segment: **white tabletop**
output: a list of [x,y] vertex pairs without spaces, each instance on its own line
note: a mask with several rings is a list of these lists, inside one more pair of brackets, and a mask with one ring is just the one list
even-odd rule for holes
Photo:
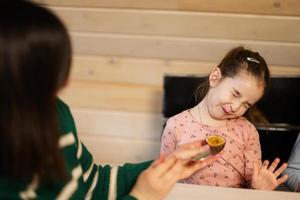
[[261,200],[300,200],[300,193],[289,192],[277,191],[266,191],[246,189],[227,188],[223,187],[219,187],[207,186],[197,185],[185,184],[177,183],[167,198],[169,200]]

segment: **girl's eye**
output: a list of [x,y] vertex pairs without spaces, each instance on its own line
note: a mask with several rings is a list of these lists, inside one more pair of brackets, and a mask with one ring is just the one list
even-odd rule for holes
[[246,109],[250,108],[250,105],[246,103],[243,104],[243,105]]
[[238,97],[238,95],[234,93],[232,93],[232,96],[236,98]]

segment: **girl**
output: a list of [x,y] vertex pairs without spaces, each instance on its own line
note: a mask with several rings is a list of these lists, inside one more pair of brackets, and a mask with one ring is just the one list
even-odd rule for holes
[[261,98],[269,82],[269,71],[266,62],[258,53],[245,49],[242,47],[237,47],[230,51],[224,58],[218,66],[212,69],[206,82],[201,85],[197,90],[196,95],[200,100],[196,106],[180,113],[172,117],[168,120],[162,136],[161,147],[161,155],[169,155],[181,145],[192,141],[201,140],[211,135],[220,135],[224,137],[226,141],[224,152],[221,158],[212,164],[197,172],[192,176],[182,182],[188,183],[232,187],[251,187],[257,189],[261,189],[272,190],[287,179],[287,176],[277,179],[277,178],[288,165],[283,164],[279,169],[275,170],[280,159],[275,159],[273,163],[268,167],[269,162],[265,161],[260,168],[258,166],[261,161],[261,153],[258,133],[255,127],[245,118],[241,116]]
[[177,181],[190,175],[199,169],[213,162],[219,156],[215,156],[204,162],[194,162],[190,161],[193,156],[202,151],[203,147],[200,142],[188,144],[171,156],[157,160],[153,164],[149,162],[138,164],[127,164],[120,168],[103,167],[94,164],[92,156],[78,138],[73,118],[67,105],[55,97],[66,84],[69,76],[71,59],[71,48],[70,39],[64,26],[60,20],[48,10],[27,1],[0,1],[0,91],[1,95],[0,102],[0,199],[122,199],[163,199]]

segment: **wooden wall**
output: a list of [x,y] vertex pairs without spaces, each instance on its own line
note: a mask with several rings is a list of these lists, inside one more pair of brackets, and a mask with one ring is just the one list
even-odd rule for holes
[[76,119],[79,135],[94,154],[96,162],[116,164],[128,161],[135,162],[146,160],[156,157],[159,151],[159,141],[164,120],[161,114],[163,97],[162,81],[164,74],[181,74],[206,75],[212,67],[216,65],[229,49],[238,45],[243,45],[258,51],[264,56],[269,64],[273,75],[300,75],[300,0],[254,0],[250,1],[238,0],[221,0],[217,1],[205,0],[35,0],[39,2],[45,4],[62,18],[69,30],[72,38],[74,51],[73,68],[70,83],[60,96],[70,105]]

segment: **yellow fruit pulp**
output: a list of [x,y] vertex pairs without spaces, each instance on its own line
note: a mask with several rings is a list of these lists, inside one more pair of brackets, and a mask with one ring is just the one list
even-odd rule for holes
[[209,136],[206,140],[209,145],[212,146],[219,146],[224,144],[225,142],[224,138],[220,136]]

